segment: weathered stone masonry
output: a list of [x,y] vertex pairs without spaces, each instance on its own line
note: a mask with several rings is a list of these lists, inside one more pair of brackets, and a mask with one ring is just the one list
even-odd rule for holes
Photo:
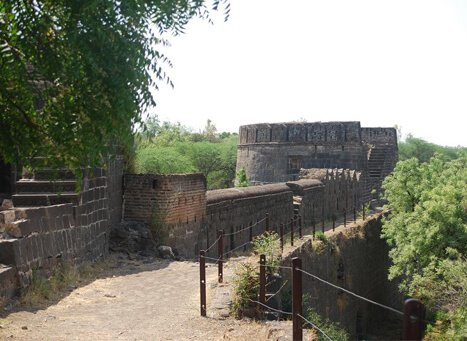
[[[203,237],[203,246],[207,247],[217,239],[217,230],[224,230],[225,233],[234,233],[255,223],[260,220],[264,219],[268,212],[271,224],[271,228],[281,223],[287,223],[293,215],[293,192],[285,183],[276,184],[242,188],[223,189],[208,191],[207,196],[206,218],[203,225],[203,231],[205,235]],[[225,250],[228,251],[249,241],[249,231],[246,230],[229,239],[225,244]],[[256,236],[264,232],[265,228],[265,221],[252,228],[252,237]],[[214,255],[217,250],[212,250],[208,255]]]
[[150,174],[125,174],[124,179],[124,220],[131,220],[144,222],[152,226],[154,232],[161,238],[158,242],[169,245],[185,256],[193,256],[199,251],[199,243],[201,223],[206,213],[206,182],[204,176],[200,174],[157,175]]
[[315,122],[313,123],[298,123],[258,124],[241,126],[239,133],[239,144],[237,150],[237,171],[244,168],[252,184],[272,183],[289,181],[298,179],[300,169],[317,168],[339,168],[356,170],[362,173],[364,185],[362,195],[365,201],[378,197],[382,181],[393,169],[397,160],[397,136],[395,128],[360,128],[360,122]]
[[[310,170],[302,175],[308,179],[289,182],[242,188],[235,188],[206,191],[205,177],[201,174],[157,175],[146,174],[140,175],[128,174],[124,176],[124,220],[144,222],[152,226],[157,238],[157,243],[171,246],[179,254],[186,257],[194,257],[200,249],[205,249],[217,239],[217,230],[223,230],[227,234],[235,234],[235,237],[229,237],[225,242],[225,252],[235,248],[249,241],[249,231],[237,232],[260,221],[252,230],[253,237],[262,233],[265,229],[265,216],[269,214],[270,228],[277,231],[280,224],[287,224],[295,214],[301,214],[304,224],[310,226],[313,221],[330,220],[333,216],[337,217],[342,216],[344,208],[350,212],[359,201],[360,185],[357,172],[345,170]],[[212,248],[209,255],[214,256],[217,251]],[[299,197],[301,202],[296,204]]]
[[[73,186],[73,179],[54,182],[47,181],[42,178],[50,178],[51,174],[44,171],[36,173],[37,179],[27,180],[18,183],[22,189],[22,194],[18,194],[14,199],[16,208],[0,211],[0,228],[4,236],[0,241],[0,297],[11,297],[18,289],[28,286],[32,277],[32,271],[36,269],[40,271],[50,272],[60,260],[68,260],[77,263],[87,260],[94,260],[108,253],[108,247],[111,222],[121,221],[121,199],[122,159],[117,157],[109,161],[107,170],[95,169],[92,177],[84,179],[81,194],[67,192],[62,195],[55,193],[44,193],[44,188],[55,189],[58,183],[62,186]],[[58,203],[61,201],[71,201],[68,203]]]
[[[329,236],[330,243],[335,247],[331,248],[319,242],[308,240],[284,259],[281,265],[290,266],[292,257],[298,257],[302,259],[302,269],[334,284],[347,289],[364,297],[402,311],[403,296],[398,292],[397,283],[388,281],[387,277],[390,261],[388,254],[389,248],[385,241],[381,238],[382,215],[370,217],[358,225],[353,225],[344,230]],[[338,323],[349,332],[352,339],[367,339],[368,335],[377,334],[382,331],[369,329],[384,325],[390,319],[398,319],[398,315],[362,300],[356,298],[306,275],[302,274],[303,292],[308,293],[308,302],[315,311],[325,318]],[[291,290],[291,273],[287,270],[281,270],[282,282],[289,282],[281,291],[281,295]],[[399,319],[393,328],[390,339],[400,339],[400,330],[394,329],[402,326]],[[287,302],[286,298],[279,297],[276,302]],[[286,309],[290,308],[279,304],[279,308]]]

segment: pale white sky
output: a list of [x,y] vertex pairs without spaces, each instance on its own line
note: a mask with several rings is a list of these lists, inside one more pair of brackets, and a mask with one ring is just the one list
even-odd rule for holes
[[231,0],[231,18],[224,24],[222,13],[214,17],[215,25],[198,20],[188,26],[185,35],[171,38],[172,46],[165,51],[175,66],[168,71],[175,85],[174,89],[164,85],[155,95],[158,104],[153,111],[163,120],[178,121],[197,130],[202,129],[209,117],[220,131],[238,131],[239,125],[266,122],[280,122],[304,119],[308,121],[361,121],[362,126],[371,127],[400,125],[404,134],[410,133],[437,144],[467,146],[467,0],[445,0],[333,1]]

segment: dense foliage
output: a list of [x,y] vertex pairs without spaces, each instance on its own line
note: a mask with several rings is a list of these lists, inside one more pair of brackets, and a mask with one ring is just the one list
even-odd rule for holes
[[[19,162],[28,165],[38,160],[36,156],[48,156],[47,162],[54,164],[60,163],[74,169],[84,166],[99,164],[115,142],[131,145],[134,125],[140,121],[142,113],[156,102],[150,90],[159,81],[170,82],[161,66],[170,66],[170,62],[159,52],[161,45],[167,44],[165,35],[181,33],[188,22],[194,17],[208,17],[208,11],[202,0],[167,1],[127,0],[123,1],[107,0],[94,1],[68,0],[47,0],[27,1],[0,1],[0,132],[0,157],[8,162]],[[213,4],[216,9],[220,0],[213,0]]]
[[229,133],[217,134],[214,124],[209,120],[202,133],[194,133],[184,126],[167,122],[161,124],[153,118],[146,123],[148,129],[141,135],[142,139],[136,150],[135,171],[141,173],[155,173],[162,174],[200,172],[206,176],[209,189],[232,187],[235,176],[237,135]]
[[466,152],[467,148],[459,147],[454,147],[442,146],[431,143],[419,138],[417,138],[409,134],[406,139],[398,144],[399,150],[399,160],[407,160],[413,157],[418,159],[420,163],[421,162],[428,162],[436,153],[444,155],[447,159],[456,159],[461,153]]
[[446,311],[451,323],[447,323],[447,333],[456,326],[451,322],[460,318],[464,323],[456,322],[460,325],[467,325],[467,316],[465,312],[467,305],[467,189],[466,183],[467,175],[466,165],[467,156],[460,151],[460,157],[453,160],[437,154],[427,162],[421,163],[414,158],[398,162],[394,172],[384,181],[385,195],[389,202],[388,206],[391,210],[390,218],[384,221],[383,234],[391,248],[390,255],[392,262],[388,278],[400,280],[400,287],[403,293],[422,299],[431,310]]

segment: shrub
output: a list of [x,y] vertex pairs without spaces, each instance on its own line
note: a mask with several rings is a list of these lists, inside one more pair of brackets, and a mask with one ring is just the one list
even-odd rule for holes
[[323,248],[318,248],[317,251],[318,252],[325,250],[323,249],[328,249],[332,252],[334,252],[335,251],[337,247],[335,243],[328,238],[322,231],[318,231],[320,232],[316,232],[315,237],[317,240],[322,242],[322,244]]
[[246,263],[241,263],[237,269],[234,277],[233,296],[231,308],[234,315],[239,318],[243,316],[248,316],[253,317],[255,314],[255,309],[256,305],[250,300],[257,300],[259,291],[259,274],[256,266]]
[[280,242],[278,234],[274,232],[266,232],[261,235],[253,239],[253,251],[257,254],[265,254],[266,258],[266,262],[267,272],[272,274],[272,273],[276,272],[277,268],[280,263],[282,251],[281,253]]
[[[345,330],[340,327],[339,323],[334,323],[327,319],[325,321],[313,308],[307,308],[307,319],[314,324],[324,332],[331,340],[338,341],[345,341],[349,339],[349,334]],[[320,332],[317,330],[315,331],[319,341],[327,341],[328,339]],[[312,327],[308,323],[305,325]]]

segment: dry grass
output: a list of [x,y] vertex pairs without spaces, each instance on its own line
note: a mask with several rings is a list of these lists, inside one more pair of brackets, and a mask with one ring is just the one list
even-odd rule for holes
[[62,262],[57,266],[50,277],[46,277],[38,271],[33,271],[32,280],[31,284],[20,298],[20,303],[28,305],[38,305],[46,303],[51,300],[56,300],[62,297],[67,292],[69,292],[81,285],[88,283],[96,279],[106,270],[110,267],[110,261],[106,260],[103,260],[93,263],[86,262],[78,266],[70,262]]

